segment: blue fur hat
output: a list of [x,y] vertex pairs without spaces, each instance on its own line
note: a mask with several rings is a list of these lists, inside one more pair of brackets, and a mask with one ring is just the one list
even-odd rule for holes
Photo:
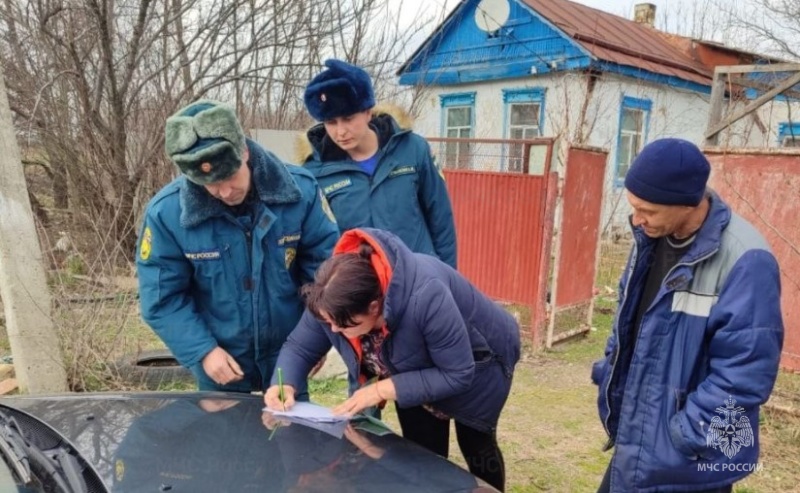
[[319,121],[350,115],[367,110],[375,106],[374,94],[370,76],[361,68],[336,59],[329,59],[324,62],[327,69],[315,76],[307,86],[304,95],[304,100],[307,110],[313,118]]
[[710,172],[710,165],[707,159],[696,145],[686,140],[674,138],[664,138],[652,142],[645,146],[634,160],[625,177],[625,188],[638,198],[654,204],[696,206],[700,203],[704,196]]
[[171,160],[176,164],[189,180],[199,185],[204,185],[225,180],[235,174],[241,165],[245,141],[244,133],[232,107],[220,102],[208,100],[199,100],[185,107],[167,119],[165,129],[165,149]]

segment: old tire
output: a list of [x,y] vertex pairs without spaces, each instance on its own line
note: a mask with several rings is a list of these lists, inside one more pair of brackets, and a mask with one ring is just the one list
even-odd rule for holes
[[137,354],[128,355],[117,362],[116,367],[118,375],[125,383],[138,387],[143,387],[150,390],[162,390],[166,387],[182,384],[191,384],[195,381],[191,371],[180,365],[168,349],[143,351]]

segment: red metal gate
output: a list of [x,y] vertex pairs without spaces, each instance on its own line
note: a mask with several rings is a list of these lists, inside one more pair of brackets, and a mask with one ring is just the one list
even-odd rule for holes
[[607,156],[608,151],[589,147],[572,146],[568,152],[564,184],[561,196],[562,209],[556,252],[557,263],[553,276],[553,284],[555,307],[552,311],[548,329],[547,346],[590,329],[594,297],[594,284],[600,240],[599,235]]
[[[453,170],[446,166],[444,171],[456,222],[459,271],[487,295],[498,301],[514,304],[524,325],[530,324],[530,337],[536,347],[543,341],[543,327],[552,230],[554,193],[556,186],[556,174],[549,172],[549,163],[552,152],[552,138],[533,141],[516,141],[488,139],[444,139],[430,138],[439,163],[451,163]],[[529,174],[531,156],[538,155],[530,150],[535,146],[545,146],[545,152],[541,152],[540,174]],[[469,154],[458,158],[445,154],[459,151],[452,143],[469,143]],[[471,171],[475,169],[513,169],[518,171]]]

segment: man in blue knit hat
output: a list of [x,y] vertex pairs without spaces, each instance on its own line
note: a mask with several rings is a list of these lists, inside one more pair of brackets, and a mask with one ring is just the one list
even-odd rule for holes
[[633,212],[630,219],[635,241],[620,283],[618,309],[603,359],[593,365],[592,381],[599,386],[598,410],[614,454],[598,492],[643,492],[672,491],[731,492],[732,484],[756,469],[759,455],[759,408],[769,397],[777,374],[783,339],[779,267],[767,243],[755,228],[735,213],[706,185],[711,169],[708,161],[696,145],[678,138],[656,140],[643,148],[628,172],[624,183]]
[[200,390],[263,391],[269,384],[277,355],[285,339],[300,319],[304,307],[298,295],[299,286],[312,281],[318,265],[330,255],[339,235],[335,220],[312,174],[298,166],[288,166],[253,141],[246,138],[231,106],[205,99],[186,106],[166,121],[165,151],[183,174],[161,190],[147,205],[136,257],[142,317],[166,344],[180,363],[193,371]]
[[314,174],[330,204],[342,232],[353,228],[372,227],[390,231],[399,236],[412,251],[433,255],[455,268],[457,264],[455,227],[451,205],[443,177],[434,163],[429,145],[424,138],[407,128],[402,128],[392,116],[374,109],[376,103],[370,76],[361,68],[339,60],[332,59],[325,62],[326,69],[315,76],[306,87],[303,100],[310,115],[320,123],[306,132],[312,151],[303,166]]

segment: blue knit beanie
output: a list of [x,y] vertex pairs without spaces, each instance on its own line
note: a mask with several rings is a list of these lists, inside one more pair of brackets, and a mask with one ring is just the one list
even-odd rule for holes
[[370,109],[376,105],[370,76],[361,68],[339,60],[329,59],[324,62],[327,69],[316,75],[306,87],[304,95],[304,102],[310,115],[318,121],[322,121],[338,117],[347,116]]
[[644,147],[634,160],[625,178],[625,188],[636,197],[651,203],[663,205],[674,205],[697,206],[704,196],[710,172],[710,164],[697,146],[686,140],[674,138],[667,138],[654,141]]
[[216,101],[208,100],[201,100],[190,104],[180,110],[174,115],[167,119],[165,127],[165,149],[169,157],[189,180],[199,185],[205,185],[225,180],[234,175],[241,166],[246,140],[243,130],[232,107]]

